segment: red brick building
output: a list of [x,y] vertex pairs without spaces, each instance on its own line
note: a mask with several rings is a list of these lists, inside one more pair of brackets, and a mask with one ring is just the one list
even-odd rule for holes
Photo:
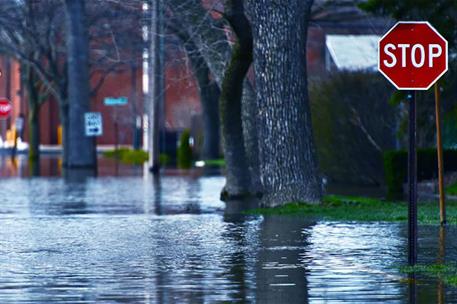
[[[144,110],[144,75],[143,66],[137,68],[126,67],[120,72],[109,75],[104,83],[92,98],[91,110],[102,113],[104,125],[103,135],[97,139],[98,144],[112,144],[116,142],[114,124],[119,123],[119,144],[132,144],[136,117],[142,117]],[[391,24],[390,20],[379,18],[373,18],[363,13],[352,4],[345,7],[338,6],[334,8],[322,6],[325,1],[316,1],[313,19],[310,23],[308,42],[308,65],[309,77],[311,81],[324,78],[329,74],[326,41],[326,35],[359,35],[374,34],[381,35]],[[193,123],[201,117],[201,109],[196,81],[193,75],[188,61],[182,49],[176,46],[177,42],[174,37],[167,40],[165,74],[165,89],[164,124],[166,131],[177,131],[191,127]],[[21,114],[27,115],[27,108],[26,95],[21,88],[19,63],[0,56],[0,68],[2,72],[0,79],[0,95],[9,98],[14,105],[13,114],[9,121],[0,122],[2,139],[6,137],[6,130],[12,128],[16,117]],[[59,143],[58,129],[59,125],[58,104],[52,98],[42,106],[40,114],[41,138],[41,143],[45,145],[54,145]],[[121,106],[105,106],[103,100],[107,97],[121,97],[126,96],[129,101],[127,105]],[[27,141],[28,131],[26,123],[23,140]],[[97,77],[95,77],[92,84],[96,83]]]

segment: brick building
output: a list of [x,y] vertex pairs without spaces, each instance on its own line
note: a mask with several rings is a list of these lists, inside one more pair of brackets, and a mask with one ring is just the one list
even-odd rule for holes
[[[365,35],[381,35],[393,23],[389,20],[370,17],[354,6],[353,1],[341,0],[347,5],[328,5],[325,0],[317,0],[313,9],[313,16],[309,26],[308,45],[308,69],[310,82],[324,78],[332,72],[332,58],[329,54],[328,45],[328,37],[344,37],[350,35],[354,37]],[[142,117],[144,112],[145,70],[140,66],[136,68],[127,67],[120,72],[110,74],[91,101],[91,110],[102,113],[104,124],[103,135],[97,139],[97,143],[104,145],[116,143],[114,123],[117,122],[120,130],[119,144],[132,144],[134,128],[138,117]],[[167,39],[165,73],[165,85],[164,126],[166,131],[179,131],[185,128],[189,128],[202,116],[197,84],[185,55],[181,48],[175,46],[179,43],[174,37]],[[0,68],[2,72],[0,79],[0,96],[9,98],[14,106],[12,117],[6,121],[0,122],[1,137],[5,139],[7,130],[13,128],[15,120],[21,113],[27,116],[27,97],[21,89],[19,63],[0,56]],[[56,101],[51,98],[42,107],[40,113],[41,143],[45,145],[54,145],[59,143],[58,129],[59,125],[58,105]],[[127,105],[121,106],[105,106],[103,100],[107,97],[121,97],[126,96],[129,101]],[[24,132],[24,140],[28,141],[27,123]]]

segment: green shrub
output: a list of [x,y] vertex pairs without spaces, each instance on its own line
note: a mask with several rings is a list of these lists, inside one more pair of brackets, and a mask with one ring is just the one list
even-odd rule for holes
[[361,185],[378,185],[383,183],[384,179],[382,157],[382,151],[395,148],[396,108],[387,103],[393,91],[392,86],[378,74],[363,72],[342,72],[333,74],[327,79],[311,84],[310,89],[311,114],[314,135],[321,172],[325,175],[330,182]]
[[140,150],[133,150],[126,148],[121,148],[117,150],[115,150],[107,151],[103,153],[103,156],[109,158],[113,158],[118,160],[123,163],[127,164],[136,165],[140,165],[148,161],[149,157],[148,153],[146,151]]
[[168,154],[164,153],[161,153],[159,156],[159,162],[161,166],[166,166],[170,164],[171,164],[172,159],[171,158]]
[[[403,184],[407,182],[408,153],[404,150],[397,151],[388,151],[383,154],[384,163],[385,179],[387,186],[387,195],[389,199],[397,199],[402,197],[403,193]],[[428,148],[426,149],[418,149],[417,156],[418,171],[417,176],[418,181],[436,178],[438,170],[437,167],[437,153],[435,148]],[[445,149],[443,153],[444,172],[457,171],[457,150],[451,149]]]
[[401,199],[403,195],[403,183],[407,177],[407,168],[405,165],[407,161],[407,153],[404,151],[388,151],[383,154],[385,180],[387,187],[387,199]]
[[190,135],[190,131],[186,128],[181,135],[180,138],[179,145],[177,153],[177,162],[178,168],[183,169],[188,169],[192,167],[192,150],[189,143]]

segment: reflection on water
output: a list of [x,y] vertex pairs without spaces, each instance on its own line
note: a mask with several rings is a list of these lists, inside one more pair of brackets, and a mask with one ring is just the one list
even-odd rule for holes
[[[311,221],[292,216],[245,216],[240,211],[256,202],[234,202],[226,206],[216,199],[224,183],[222,177],[164,176],[157,178],[146,175],[142,177],[113,177],[62,179],[58,178],[0,179],[2,198],[0,208],[0,303],[94,303],[202,303],[225,302],[292,303],[408,303],[412,290],[417,287],[417,303],[457,302],[456,291],[435,281],[419,277],[409,285],[407,277],[398,271],[398,267],[406,262],[406,224]],[[444,243],[438,240],[446,238],[447,250],[446,259],[455,259],[456,253],[452,250],[456,245],[455,228],[449,227],[446,235],[436,227],[421,226],[419,262],[433,262],[444,259]]]

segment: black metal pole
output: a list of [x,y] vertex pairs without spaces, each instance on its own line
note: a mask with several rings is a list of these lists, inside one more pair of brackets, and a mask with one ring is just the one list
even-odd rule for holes
[[416,139],[416,92],[411,90],[408,94],[409,110],[409,139],[408,162],[408,179],[409,195],[408,218],[408,264],[413,267],[417,261],[417,162]]

